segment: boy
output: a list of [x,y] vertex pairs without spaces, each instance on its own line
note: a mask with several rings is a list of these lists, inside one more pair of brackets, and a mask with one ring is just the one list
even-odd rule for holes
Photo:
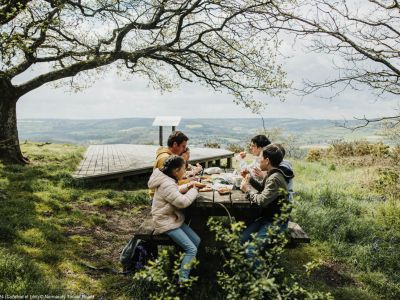
[[[283,154],[279,147],[274,144],[269,144],[262,152],[262,158],[260,162],[260,167],[262,171],[266,171],[267,175],[261,183],[257,181],[248,174],[246,174],[241,186],[241,190],[246,193],[246,198],[251,202],[261,207],[260,212],[261,216],[248,226],[243,232],[241,238],[241,242],[243,244],[251,239],[251,234],[256,233],[256,238],[266,239],[268,233],[268,229],[272,224],[276,216],[280,217],[283,204],[287,202],[287,182],[285,178],[285,174],[278,168],[283,158]],[[250,257],[254,256],[254,247],[249,246],[246,250],[246,256]],[[281,226],[281,231],[284,231],[287,227],[287,222],[285,222],[279,226]],[[256,193],[250,190],[252,185],[257,191]]]

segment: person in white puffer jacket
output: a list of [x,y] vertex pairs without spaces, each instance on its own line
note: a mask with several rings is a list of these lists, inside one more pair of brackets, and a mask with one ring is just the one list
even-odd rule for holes
[[183,209],[191,205],[198,195],[198,191],[194,181],[182,186],[178,186],[177,181],[182,179],[185,173],[185,160],[181,157],[176,155],[172,155],[165,160],[164,165],[161,169],[155,168],[148,182],[148,187],[155,190],[151,212],[156,234],[166,234],[184,250],[185,254],[181,263],[179,278],[179,283],[188,280],[192,262],[195,258],[200,241],[200,237],[184,222],[184,216]]

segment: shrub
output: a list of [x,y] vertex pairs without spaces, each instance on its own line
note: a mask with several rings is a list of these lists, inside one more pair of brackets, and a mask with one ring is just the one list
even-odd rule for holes
[[[176,279],[178,277],[180,268],[180,262],[183,258],[183,254],[181,254],[175,259],[171,270],[171,261],[169,253],[164,249],[159,253],[158,258],[154,261],[149,261],[145,268],[137,273],[133,277],[134,284],[132,287],[132,296],[136,299],[160,299],[165,300],[180,299],[180,296],[185,296],[189,291],[194,282],[196,282],[198,278],[195,276],[191,276],[188,280],[183,283],[184,287],[180,288]],[[199,263],[195,260],[193,263],[194,266]]]
[[227,150],[231,151],[235,153],[239,153],[245,151],[245,148],[243,146],[236,144],[229,144],[227,148]]
[[[268,235],[267,241],[253,236],[253,240],[242,245],[240,242],[240,234],[245,225],[241,222],[231,224],[230,227],[224,227],[221,222],[211,217],[209,221],[209,226],[216,236],[216,240],[224,243],[225,262],[224,260],[223,270],[217,273],[218,284],[225,293],[223,299],[332,299],[330,294],[312,293],[300,287],[298,283],[289,278],[282,278],[283,270],[279,265],[280,257],[284,250],[284,247],[287,241],[283,233],[279,233],[279,227],[276,222],[270,227]],[[251,245],[255,248],[254,257],[245,259],[245,254],[246,248]],[[268,242],[268,247],[264,247],[266,242]],[[287,214],[284,218],[288,218]]]
[[324,155],[324,150],[322,149],[314,148],[310,148],[308,152],[306,158],[306,160],[311,161],[318,161],[322,159]]
[[206,142],[208,143],[204,143],[204,147],[209,148],[221,148],[220,144],[219,143],[211,142]]

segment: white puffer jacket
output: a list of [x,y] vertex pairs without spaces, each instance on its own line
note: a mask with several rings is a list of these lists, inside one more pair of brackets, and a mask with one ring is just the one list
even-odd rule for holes
[[166,175],[157,168],[155,168],[148,182],[148,187],[151,189],[155,189],[155,193],[153,199],[151,212],[153,221],[155,228],[155,234],[160,234],[173,229],[179,228],[184,223],[184,215],[181,209],[188,207],[196,199],[198,192],[196,189],[192,188],[185,194],[180,193],[179,187],[174,179]]

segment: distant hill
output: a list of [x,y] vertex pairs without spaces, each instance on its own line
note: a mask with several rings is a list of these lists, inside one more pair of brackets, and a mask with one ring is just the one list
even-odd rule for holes
[[[18,119],[19,136],[21,140],[81,144],[98,144],[121,143],[144,144],[158,144],[158,127],[152,127],[153,118],[127,118],[121,119],[74,120],[58,119]],[[342,139],[348,140],[361,139],[366,139],[374,142],[384,140],[379,134],[379,127],[375,125],[353,131],[339,127],[343,121],[295,119],[265,119],[265,126],[267,130],[278,128],[282,130],[283,135],[291,135],[295,137],[296,142],[299,146],[316,145],[325,145],[333,140]],[[247,119],[183,119],[177,129],[186,133],[190,138],[190,144],[194,146],[201,146],[207,142],[216,142],[223,146],[233,143],[242,145],[256,134],[262,131],[263,127],[262,120],[257,118]],[[166,127],[164,142],[171,129]],[[350,125],[355,125],[357,121],[352,121]]]

